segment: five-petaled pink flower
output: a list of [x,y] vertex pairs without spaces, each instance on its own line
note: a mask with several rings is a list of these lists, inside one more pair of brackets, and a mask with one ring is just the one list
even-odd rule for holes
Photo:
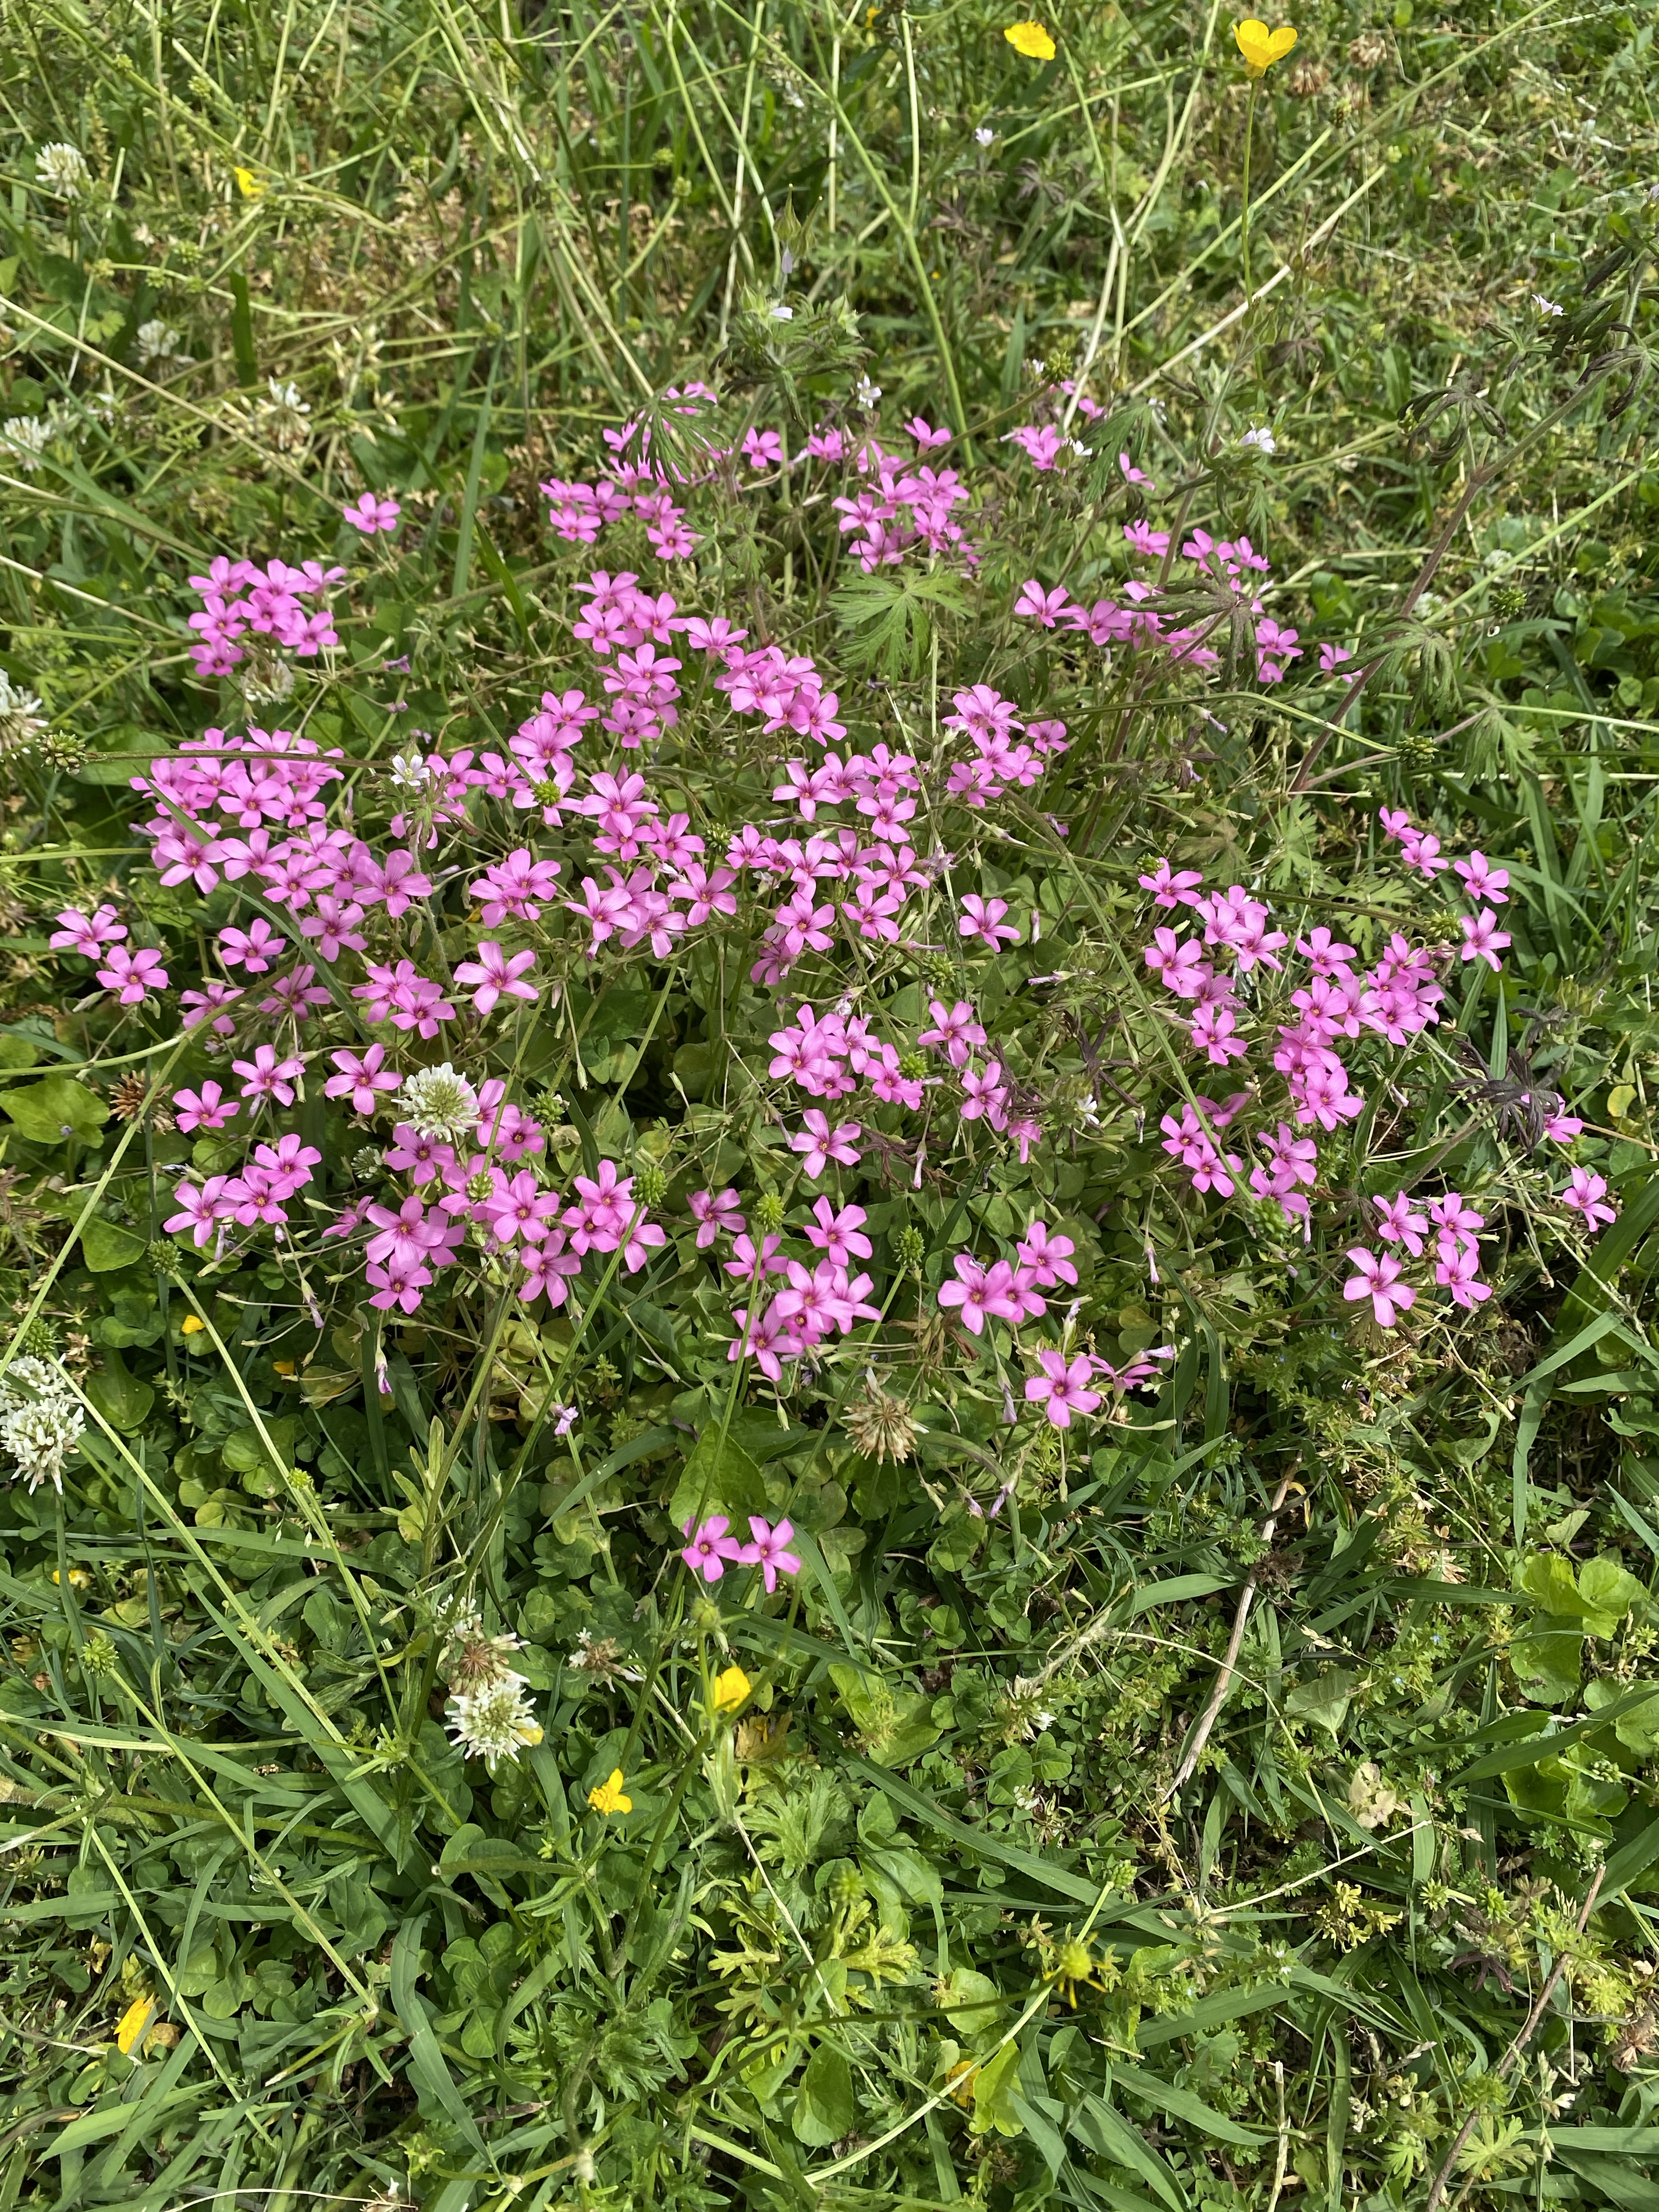
[[1618,1217],[1618,1208],[1606,1202],[1608,1188],[1604,1178],[1581,1167],[1571,1169],[1569,1187],[1559,1195],[1561,1205],[1583,1214],[1586,1228],[1593,1232],[1601,1226],[1611,1224]]
[[1498,927],[1498,918],[1489,908],[1481,908],[1474,918],[1462,917],[1459,926],[1464,940],[1460,958],[1466,963],[1479,958],[1485,959],[1495,973],[1501,969],[1500,950],[1511,945],[1511,936]]
[[1344,1284],[1344,1299],[1352,1302],[1370,1297],[1377,1324],[1384,1328],[1393,1327],[1399,1312],[1409,1309],[1416,1301],[1415,1289],[1399,1280],[1402,1272],[1401,1263],[1390,1255],[1377,1255],[1362,1248],[1353,1248],[1346,1255],[1358,1272]]
[[343,520],[367,537],[378,532],[391,533],[397,529],[401,512],[400,504],[390,496],[377,497],[374,493],[365,491],[357,501],[343,508]]
[[849,1167],[856,1164],[861,1155],[857,1141],[863,1133],[858,1123],[841,1123],[831,1127],[823,1111],[810,1109],[804,1115],[805,1129],[790,1139],[791,1150],[802,1154],[805,1171],[810,1179],[817,1180],[830,1163]]
[[728,1535],[728,1517],[714,1515],[696,1526],[690,1519],[683,1524],[683,1530],[690,1540],[680,1554],[686,1565],[711,1585],[721,1579],[727,1564],[741,1560],[744,1548],[737,1539]]
[[[777,1574],[799,1575],[802,1563],[800,1558],[786,1548],[795,1534],[792,1523],[787,1518],[781,1519],[774,1528],[763,1517],[750,1516],[748,1522],[752,1540],[742,1546],[738,1556],[742,1564],[760,1566],[768,1594],[775,1592]],[[712,1528],[715,1523],[704,1524]]]
[[1045,1348],[1037,1353],[1042,1373],[1027,1379],[1024,1390],[1026,1401],[1042,1404],[1048,1419],[1054,1426],[1064,1430],[1069,1428],[1073,1411],[1086,1415],[1097,1410],[1102,1395],[1089,1389],[1094,1365],[1088,1353],[1080,1353],[1068,1364],[1063,1352]]
[[477,960],[459,963],[454,971],[457,983],[472,991],[474,1006],[480,1015],[489,1015],[503,996],[533,1003],[539,994],[536,987],[522,979],[534,968],[536,953],[529,949],[507,956],[497,942],[485,939],[477,946]]
[[118,945],[104,955],[106,964],[95,970],[97,980],[109,988],[118,992],[118,1004],[132,1005],[140,1004],[149,992],[166,988],[168,978],[160,951],[147,949],[131,952]]

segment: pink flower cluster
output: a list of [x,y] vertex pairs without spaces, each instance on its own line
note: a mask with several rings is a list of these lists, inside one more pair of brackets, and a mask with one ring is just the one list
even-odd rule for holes
[[[1411,1196],[1402,1190],[1391,1199],[1373,1199],[1380,1217],[1376,1233],[1380,1240],[1420,1261],[1431,1231],[1435,1238],[1434,1280],[1459,1308],[1472,1309],[1491,1297],[1491,1286],[1480,1279],[1479,1230],[1486,1226],[1486,1218],[1454,1190],[1430,1201],[1425,1213],[1414,1213]],[[1394,1252],[1377,1255],[1364,1248],[1353,1248],[1346,1255],[1358,1272],[1344,1284],[1344,1298],[1351,1303],[1370,1297],[1377,1325],[1387,1328],[1416,1303],[1419,1290],[1405,1279],[1405,1264]]]
[[310,560],[297,568],[274,558],[263,569],[251,561],[218,556],[212,561],[206,574],[190,577],[190,585],[202,598],[201,610],[188,617],[188,626],[198,636],[189,651],[200,677],[228,675],[246,656],[239,640],[248,632],[266,635],[300,658],[311,658],[340,642],[326,608],[320,604],[331,586],[343,579],[346,571]]
[[697,1523],[689,1519],[681,1530],[690,1540],[679,1555],[688,1566],[710,1585],[720,1581],[728,1565],[759,1566],[768,1595],[775,1592],[779,1573],[793,1577],[801,1572],[802,1559],[787,1548],[796,1534],[791,1522],[784,1517],[774,1526],[760,1516],[749,1516],[750,1540],[745,1544],[729,1534],[729,1516],[716,1514]]

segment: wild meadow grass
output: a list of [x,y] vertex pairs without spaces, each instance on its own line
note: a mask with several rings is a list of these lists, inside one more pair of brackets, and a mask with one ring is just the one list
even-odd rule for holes
[[0,233],[0,1467],[1,2208],[931,2207],[1178,2211],[1659,2204],[1659,1497],[1654,848],[1659,775],[1651,22],[1630,7],[1318,0],[1274,43],[1216,8],[1104,4],[1024,23],[976,5],[461,5],[461,0],[8,0]]

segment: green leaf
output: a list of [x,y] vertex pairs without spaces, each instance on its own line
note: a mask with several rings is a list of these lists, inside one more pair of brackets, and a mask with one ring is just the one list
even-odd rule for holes
[[1019,2048],[1018,2041],[1010,2041],[972,2075],[974,2111],[969,2130],[977,2136],[994,2132],[1010,2136],[1022,2133],[1023,2124],[1016,2108]]
[[688,1457],[667,1510],[676,1529],[683,1529],[687,1521],[701,1521],[723,1513],[747,1539],[744,1523],[750,1514],[764,1514],[767,1505],[764,1478],[757,1463],[732,1435],[722,1440],[717,1428],[705,1431]]
[[147,1240],[131,1228],[95,1215],[83,1227],[80,1239],[82,1256],[86,1267],[94,1273],[106,1273],[135,1264],[144,1254]]
[[1612,1625],[1605,1627],[1587,1621],[1589,1633],[1610,1638],[1632,1607],[1648,1595],[1644,1586],[1610,1554],[1601,1554],[1586,1562],[1578,1573],[1579,1586],[1588,1607]]
[[109,1118],[107,1103],[71,1077],[55,1074],[39,1083],[0,1096],[0,1105],[25,1139],[52,1145],[70,1138],[88,1141]]
[[153,1385],[131,1375],[118,1350],[106,1350],[101,1369],[87,1375],[82,1386],[88,1400],[112,1429],[129,1434],[140,1428],[149,1415],[156,1395]]
[[1338,1736],[1343,1727],[1358,1677],[1351,1670],[1333,1669],[1316,1680],[1297,1685],[1285,1699],[1285,1710],[1291,1717],[1310,1720]]
[[822,2042],[811,2057],[797,2090],[792,2124],[797,2138],[811,2148],[820,2148],[836,2142],[851,2132],[856,2112],[851,2073],[847,2058],[832,2045]]
[[960,583],[948,574],[908,567],[854,578],[831,592],[830,602],[847,641],[847,659],[856,667],[876,670],[889,678],[918,674],[931,647],[933,624],[939,616],[965,614],[968,605]]
[[1546,1613],[1577,1619],[1587,1610],[1571,1563],[1555,1554],[1536,1553],[1528,1559],[1519,1577],[1520,1587]]
[[1607,1679],[1596,1679],[1585,1686],[1585,1705],[1592,1712],[1598,1711],[1638,1688],[1645,1686],[1650,1691],[1646,1700],[1619,1714],[1611,1724],[1620,1745],[1644,1759],[1659,1756],[1659,1683],[1621,1685]]
[[1517,1683],[1533,1703],[1553,1705],[1563,1704],[1576,1695],[1581,1679],[1583,1637],[1575,1631],[1554,1630],[1519,1638],[1510,1645],[1510,1658]]

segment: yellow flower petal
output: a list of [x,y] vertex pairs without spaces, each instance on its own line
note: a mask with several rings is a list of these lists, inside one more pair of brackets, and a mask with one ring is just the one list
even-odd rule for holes
[[1049,33],[1036,21],[1024,21],[1008,27],[1004,33],[1006,40],[1024,56],[1045,61],[1054,59],[1056,50],[1054,42]]
[[750,1679],[740,1667],[732,1664],[716,1678],[714,1686],[714,1704],[717,1712],[736,1712],[750,1695],[751,1686]]
[[194,1313],[186,1315],[180,1325],[181,1334],[188,1335],[205,1331],[207,1324]]
[[590,1790],[588,1799],[589,1805],[608,1818],[611,1814],[632,1812],[632,1800],[623,1793],[623,1775],[619,1768],[613,1771],[607,1781]]
[[1284,26],[1272,31],[1261,20],[1251,18],[1240,22],[1235,28],[1235,40],[1251,76],[1261,76],[1268,67],[1288,53],[1297,42],[1297,33],[1292,27]]
[[234,167],[233,174],[243,198],[256,198],[263,194],[264,188],[251,170],[241,167]]
[[141,2040],[150,2023],[155,2009],[153,2001],[148,1998],[140,1998],[134,2001],[124,2014],[117,2027],[116,2039],[118,2050],[124,2055],[130,2055]]

